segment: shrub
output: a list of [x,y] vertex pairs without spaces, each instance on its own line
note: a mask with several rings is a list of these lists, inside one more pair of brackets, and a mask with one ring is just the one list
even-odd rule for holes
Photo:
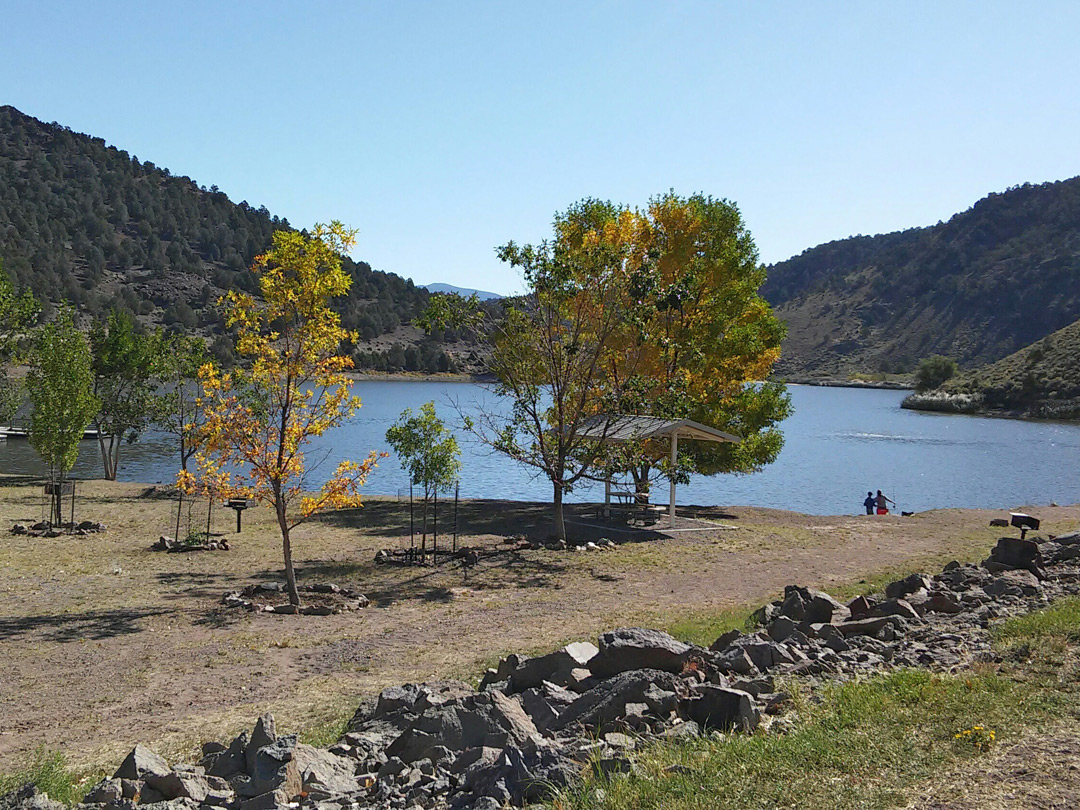
[[916,371],[915,378],[916,391],[923,392],[938,387],[947,380],[953,377],[957,371],[957,364],[953,359],[940,355],[934,355],[921,361]]

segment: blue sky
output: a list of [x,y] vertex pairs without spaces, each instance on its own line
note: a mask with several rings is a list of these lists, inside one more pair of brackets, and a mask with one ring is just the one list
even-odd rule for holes
[[99,137],[136,155],[304,225],[336,218],[361,230],[355,256],[421,283],[437,281],[510,293],[521,283],[493,254],[499,243],[543,239],[555,212],[588,195],[640,206],[670,187],[683,194],[701,191],[738,202],[766,263],[777,261],[828,240],[933,223],[967,207],[991,190],[1080,175],[1080,57],[1077,52],[1080,4],[1072,2],[610,2],[132,3],[0,2],[5,34],[0,57],[0,103]]

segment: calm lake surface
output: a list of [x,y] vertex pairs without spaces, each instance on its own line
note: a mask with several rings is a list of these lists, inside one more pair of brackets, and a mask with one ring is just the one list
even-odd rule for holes
[[[746,476],[699,477],[677,491],[680,503],[769,506],[816,514],[861,513],[866,491],[880,488],[897,502],[897,510],[919,511],[939,507],[1009,508],[1020,504],[1080,503],[1080,425],[913,412],[898,408],[905,392],[858,389],[791,386],[795,414],[784,424],[785,446],[777,462],[760,473]],[[488,388],[470,383],[369,381],[353,385],[364,404],[352,423],[327,436],[308,457],[325,459],[319,470],[331,471],[341,458],[363,459],[370,449],[387,450],[384,434],[403,409],[432,400],[449,426],[460,426],[454,403],[466,413],[481,403],[498,404]],[[462,449],[461,497],[546,500],[551,498],[550,485],[456,429]],[[120,480],[150,483],[173,481],[178,464],[170,437],[151,432],[122,450]],[[0,443],[0,471],[8,473],[43,473],[45,469],[25,440]],[[408,478],[392,456],[383,460],[368,482],[367,492],[385,495],[408,494]],[[74,478],[101,477],[101,466],[96,442],[83,442]],[[570,500],[603,500],[602,484],[575,490]],[[667,502],[667,484],[662,482],[653,499]]]

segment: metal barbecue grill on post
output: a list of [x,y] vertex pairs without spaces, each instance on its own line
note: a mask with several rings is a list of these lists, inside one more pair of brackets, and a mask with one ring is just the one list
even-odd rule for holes
[[1028,529],[1037,531],[1040,526],[1040,520],[1024,513],[1010,513],[1010,526],[1021,529],[1021,539],[1025,539]]
[[236,513],[236,532],[241,533],[241,519],[242,511],[248,508],[248,500],[244,498],[234,498],[227,501],[227,507],[233,509]]

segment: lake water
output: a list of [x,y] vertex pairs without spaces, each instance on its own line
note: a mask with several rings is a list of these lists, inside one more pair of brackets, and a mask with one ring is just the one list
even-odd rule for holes
[[[783,425],[786,443],[778,461],[760,473],[746,476],[698,477],[677,491],[680,503],[769,506],[816,514],[859,513],[866,491],[880,488],[897,502],[897,509],[916,511],[940,507],[1009,508],[1020,504],[1080,503],[1080,425],[913,412],[898,408],[905,392],[858,389],[791,386],[795,414]],[[453,401],[466,413],[480,402],[495,402],[489,389],[470,383],[369,381],[354,384],[364,403],[353,422],[326,436],[308,458],[325,458],[322,469],[330,472],[341,458],[362,459],[370,449],[389,450],[383,436],[402,410],[432,400],[449,426],[459,421]],[[462,449],[461,497],[550,500],[552,492],[548,483],[457,430]],[[170,437],[152,432],[122,450],[120,480],[154,483],[174,481],[177,462]],[[0,443],[0,473],[44,473],[44,468],[25,440]],[[365,490],[376,495],[407,493],[408,478],[391,455],[371,476]],[[101,466],[96,442],[84,442],[73,477],[100,478]],[[603,486],[576,489],[569,500],[602,500]],[[653,498],[666,503],[667,487],[662,481]]]

